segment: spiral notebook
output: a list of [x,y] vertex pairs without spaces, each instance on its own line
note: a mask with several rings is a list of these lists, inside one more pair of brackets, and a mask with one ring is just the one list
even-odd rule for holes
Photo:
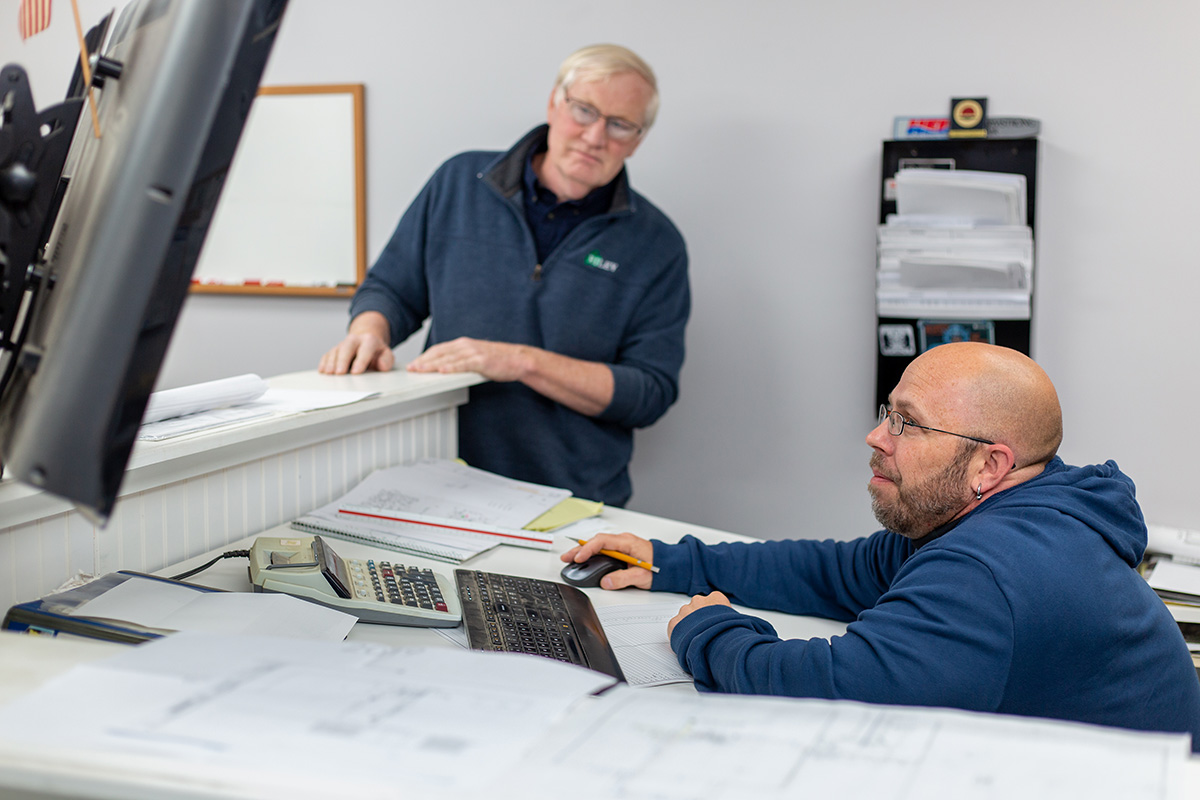
[[450,460],[429,459],[376,471],[348,494],[293,521],[293,529],[362,541],[390,549],[458,564],[501,543],[548,550],[553,540],[551,533],[528,528],[569,497],[570,491],[509,479]]
[[318,510],[301,517],[291,523],[292,528],[311,534],[326,535],[360,541],[403,552],[455,564],[460,563],[501,543],[495,539],[461,534],[445,535],[431,534],[424,528],[413,525],[410,532],[384,526],[358,523],[340,517],[337,513]]

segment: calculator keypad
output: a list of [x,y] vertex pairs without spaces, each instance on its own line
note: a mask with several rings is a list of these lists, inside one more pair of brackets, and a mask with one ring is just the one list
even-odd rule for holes
[[357,598],[445,612],[448,608],[432,570],[383,561],[348,559],[354,593]]

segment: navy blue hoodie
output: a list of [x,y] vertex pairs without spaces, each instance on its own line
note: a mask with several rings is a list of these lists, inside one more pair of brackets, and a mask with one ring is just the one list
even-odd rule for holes
[[911,540],[885,530],[850,542],[801,540],[707,546],[690,538],[677,545],[654,544],[654,589],[695,594],[721,590],[741,605],[850,621],[845,635],[828,640],[780,640],[769,623],[724,607],[703,607],[676,626],[670,644],[702,690],[855,700],[890,704],[936,706],[1062,719],[1144,730],[1192,733],[1194,750],[1200,751],[1200,684],[1180,632],[1168,610],[1136,570],[1146,546],[1146,527],[1130,480],[1113,463],[1071,468],[1055,457],[1040,476],[986,499],[948,532],[916,549]]

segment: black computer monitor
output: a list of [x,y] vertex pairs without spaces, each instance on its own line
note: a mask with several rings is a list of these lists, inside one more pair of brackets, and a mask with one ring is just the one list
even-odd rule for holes
[[[100,53],[106,61],[97,98],[101,137],[95,138],[89,111],[81,104],[68,159],[69,180],[43,248],[26,264],[6,260],[0,249],[5,336],[0,341],[0,460],[13,477],[68,499],[99,522],[111,515],[148,398],[152,391],[203,242],[288,0],[134,0],[120,15]],[[0,206],[0,233],[15,231],[36,202],[17,209],[12,197],[34,196],[47,180],[58,186],[62,174],[37,174],[38,164],[13,166],[20,155],[0,152],[0,168],[7,164]],[[26,192],[31,173],[38,186]],[[42,125],[48,137],[54,125]],[[14,132],[21,127],[5,118]]]

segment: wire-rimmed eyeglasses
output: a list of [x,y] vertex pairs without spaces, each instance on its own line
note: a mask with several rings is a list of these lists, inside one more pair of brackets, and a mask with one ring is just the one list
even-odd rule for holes
[[586,127],[601,119],[605,121],[605,129],[608,136],[616,141],[627,142],[632,140],[643,132],[643,127],[621,117],[608,116],[601,113],[597,108],[586,102],[569,97],[564,90],[563,95],[573,119],[579,124]]
[[886,418],[888,422],[888,430],[891,435],[900,436],[903,432],[905,427],[908,426],[924,430],[943,433],[985,444],[994,445],[994,441],[939,429],[917,424],[910,420],[906,420],[899,412],[889,409],[886,404],[880,404],[877,425],[882,424]]

